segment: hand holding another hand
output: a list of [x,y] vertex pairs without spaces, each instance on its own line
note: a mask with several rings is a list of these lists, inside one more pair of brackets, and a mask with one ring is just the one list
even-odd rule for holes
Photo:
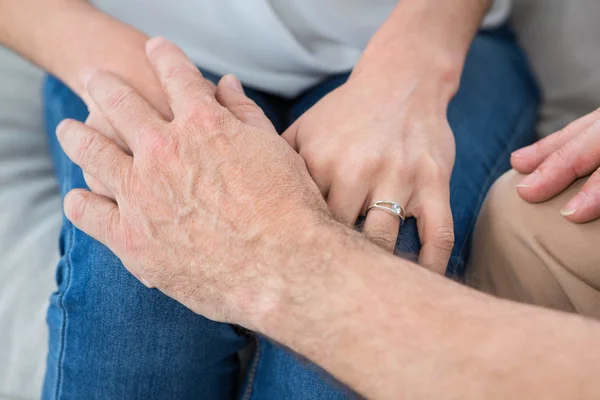
[[[325,198],[335,218],[346,225],[354,226],[359,215],[365,215],[368,207],[375,201],[393,201],[405,208],[407,216],[417,218],[419,236],[423,245],[419,259],[420,264],[440,273],[445,272],[454,243],[454,230],[449,195],[449,184],[455,156],[454,138],[446,116],[448,101],[441,88],[435,86],[435,79],[404,78],[390,87],[390,78],[378,73],[365,73],[356,69],[347,82],[326,96],[303,115],[282,136],[303,156],[309,171]],[[372,210],[367,214],[363,230],[367,237],[389,251],[394,251],[400,225],[399,218],[379,210]]]
[[249,326],[277,302],[282,290],[281,275],[297,264],[308,269],[307,259],[300,256],[315,253],[325,224],[333,224],[322,196],[310,176],[301,157],[280,138],[260,109],[245,96],[239,82],[231,76],[222,80],[216,93],[190,60],[173,44],[159,38],[148,41],[148,56],[168,96],[175,119],[168,121],[134,90],[114,75],[100,71],[93,73],[86,84],[87,92],[129,151],[125,151],[114,141],[91,127],[75,121],[65,120],[57,129],[58,138],[67,155],[87,173],[114,194],[114,199],[87,190],[74,190],[65,197],[65,214],[76,226],[109,247],[133,274],[149,286],[154,286],[196,312],[216,320],[240,323]]

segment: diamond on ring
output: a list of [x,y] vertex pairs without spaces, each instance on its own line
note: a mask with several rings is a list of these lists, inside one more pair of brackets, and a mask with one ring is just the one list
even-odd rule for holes
[[401,224],[404,222],[406,213],[403,207],[398,203],[393,201],[389,201],[376,201],[369,206],[367,210],[367,214],[371,209],[376,209],[384,211],[398,218]]

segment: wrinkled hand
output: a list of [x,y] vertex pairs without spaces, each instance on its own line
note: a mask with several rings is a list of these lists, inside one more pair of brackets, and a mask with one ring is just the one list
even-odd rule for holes
[[[112,127],[111,125],[100,111],[93,110],[90,113],[86,121],[86,125],[102,133],[108,138],[118,144],[125,151],[129,152],[129,150]],[[99,181],[84,171],[84,178],[89,188],[94,192],[110,198],[115,199],[114,194]]]
[[277,273],[304,244],[311,245],[322,221],[332,221],[319,191],[310,176],[301,157],[282,140],[259,108],[245,96],[238,81],[232,77],[223,78],[219,86],[216,100],[213,89],[193,64],[177,47],[163,39],[157,38],[148,42],[148,56],[168,96],[175,119],[168,121],[135,91],[113,74],[99,71],[93,73],[86,84],[87,92],[130,151],[126,152],[113,141],[93,128],[72,120],[65,120],[57,129],[58,138],[67,155],[88,174],[96,179],[114,195],[114,199],[81,189],[71,191],[64,200],[65,215],[79,228],[110,248],[131,272],[148,286],[154,286],[196,312],[216,320],[243,324],[272,306],[279,291]]
[[[327,200],[328,206],[336,219],[348,225],[354,225],[359,215],[364,215],[368,206],[377,200],[389,200],[397,202],[405,208],[407,215],[417,217],[419,234],[423,245],[419,260],[421,264],[439,272],[444,272],[454,243],[453,224],[449,201],[449,182],[455,155],[454,139],[446,117],[447,105],[436,96],[434,89],[423,88],[424,84],[408,84],[399,90],[390,88],[388,80],[375,77],[351,76],[349,81],[325,97],[290,127],[282,136],[303,156],[313,178]],[[363,230],[369,238],[390,251],[394,251],[400,223],[396,217],[378,210],[373,210],[368,213]]]
[[572,123],[565,128],[545,138],[534,144],[514,152],[511,159],[512,166],[518,171],[529,175],[523,179],[517,187],[518,193],[524,200],[534,203],[546,201],[557,195],[567,188],[578,178],[589,177],[582,190],[563,207],[561,214],[570,221],[577,223],[584,223],[600,218],[600,108],[584,117]]

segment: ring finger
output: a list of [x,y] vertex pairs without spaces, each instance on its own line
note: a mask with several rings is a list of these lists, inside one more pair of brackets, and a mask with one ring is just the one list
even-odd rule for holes
[[[383,248],[392,252],[394,251],[400,227],[403,220],[391,212],[377,208],[371,208],[367,213],[363,231],[369,239]],[[377,201],[388,201],[399,204],[404,210],[410,199],[412,190],[407,190],[407,186],[395,184],[376,188],[369,197],[369,203],[365,206],[369,207]]]

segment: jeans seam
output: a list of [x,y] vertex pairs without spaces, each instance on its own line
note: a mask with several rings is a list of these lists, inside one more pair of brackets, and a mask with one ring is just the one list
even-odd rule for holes
[[[505,149],[494,166],[486,179],[484,187],[491,186],[496,180],[495,176],[501,168],[501,163],[511,147],[511,145],[519,139],[520,135],[516,134],[512,138],[505,147]],[[479,212],[473,216],[469,224],[469,228],[467,232],[466,239],[462,244],[458,253],[458,257],[461,263],[464,263],[463,258],[461,256],[465,248],[470,242],[470,238],[473,232],[478,216]],[[515,132],[521,132],[525,124],[531,122],[529,118],[525,118],[531,109],[537,110],[538,106],[537,100],[535,105],[528,108],[522,114],[516,129]],[[489,191],[489,189],[482,192],[479,197],[477,204],[479,210],[480,209]],[[457,270],[458,264],[452,267],[454,269],[453,273]]]
[[60,294],[58,303],[62,313],[63,319],[62,317],[60,336],[61,334],[59,351],[57,366],[57,380],[55,392],[55,399],[58,400],[60,397],[60,392],[62,385],[62,373],[65,354],[66,340],[66,334],[65,334],[68,316],[64,304],[64,297],[71,283],[71,261],[70,256],[73,240],[72,238],[73,234],[73,227],[69,222],[70,227],[68,231],[68,249],[65,249],[65,263],[67,271],[67,275],[65,285],[65,290]]
[[253,361],[251,369],[248,376],[248,385],[242,398],[242,400],[250,400],[254,387],[254,383],[257,372],[261,351],[260,342],[257,335],[254,333],[254,339],[256,343],[256,350]]
[[[65,219],[65,223],[69,227],[66,231],[66,243],[64,253],[64,259],[66,272],[64,290],[59,294],[57,303],[62,314],[62,318],[60,330],[60,336],[57,363],[56,387],[54,393],[54,399],[59,400],[63,381],[63,367],[65,355],[66,341],[66,331],[68,316],[64,301],[64,298],[70,286],[72,278],[71,274],[72,272],[71,258],[73,243],[74,227],[71,222]],[[72,164],[67,164],[66,172],[69,176],[66,182],[72,182],[73,170]],[[60,112],[53,114],[58,115],[65,115],[64,110],[60,110]],[[55,107],[60,107],[60,104],[55,104]]]

